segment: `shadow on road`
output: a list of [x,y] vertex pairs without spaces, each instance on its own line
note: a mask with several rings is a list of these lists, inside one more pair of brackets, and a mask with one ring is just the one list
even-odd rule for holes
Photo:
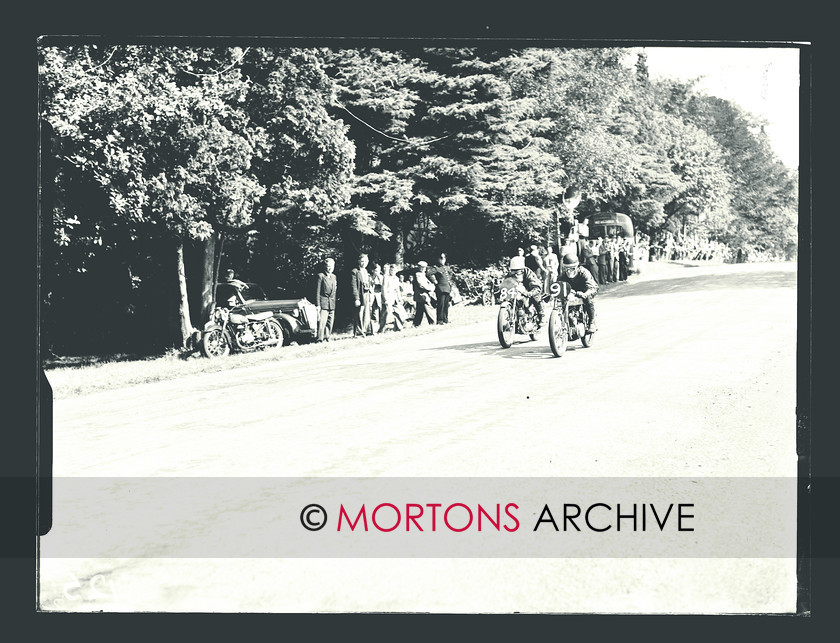
[[754,289],[795,288],[797,281],[797,272],[779,270],[763,272],[741,272],[725,274],[709,274],[693,276],[690,271],[683,276],[676,278],[660,279],[620,285],[601,294],[605,297],[618,298],[634,296],[655,295],[673,292],[682,292],[741,289]]
[[[539,359],[554,358],[550,348],[543,343],[534,342],[524,338],[516,342],[508,349],[502,348],[499,343],[495,341],[439,346],[422,349],[428,351],[442,351],[447,350],[458,351],[470,354],[476,354],[501,357],[507,359]],[[571,345],[566,348],[569,353],[584,348],[580,346]]]

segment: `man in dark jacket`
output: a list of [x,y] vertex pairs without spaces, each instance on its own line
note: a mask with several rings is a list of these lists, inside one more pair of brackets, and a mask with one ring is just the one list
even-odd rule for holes
[[235,272],[231,269],[225,270],[225,281],[220,282],[217,286],[216,291],[216,307],[232,307],[243,304],[243,300],[241,294],[241,290],[247,285],[240,280],[235,278]]
[[601,238],[598,250],[597,265],[598,263],[598,283],[602,285],[606,284],[608,280],[608,271],[607,262],[608,254],[606,242],[603,238]]
[[541,282],[544,282],[547,272],[546,267],[542,258],[539,253],[539,248],[535,245],[531,245],[529,254],[525,258],[525,266],[533,272]]
[[334,272],[335,262],[333,258],[327,258],[324,263],[324,270],[318,275],[316,288],[315,303],[316,307],[319,311],[319,316],[317,341],[329,341],[333,326],[335,313],[337,284]]
[[586,332],[592,333],[596,332],[594,297],[598,291],[598,285],[590,272],[579,265],[577,256],[569,254],[562,259],[562,273],[559,281],[567,281],[577,296],[583,301],[583,305],[589,316],[589,325]]
[[373,289],[369,273],[366,269],[368,262],[368,258],[367,254],[360,254],[358,268],[354,268],[351,274],[351,289],[353,297],[355,310],[354,321],[354,336],[365,336],[370,325],[372,293]]
[[431,282],[435,284],[435,292],[437,301],[436,314],[437,324],[445,324],[449,323],[448,316],[448,312],[451,301],[451,277],[449,268],[446,265],[446,255],[442,252],[438,260],[438,265],[428,271],[428,277]]
[[628,252],[626,242],[620,242],[618,253],[618,281],[626,281],[628,276]]
[[597,258],[598,248],[595,244],[595,240],[589,240],[588,244],[585,246],[584,251],[580,256],[584,267],[590,272],[597,283],[601,283]]

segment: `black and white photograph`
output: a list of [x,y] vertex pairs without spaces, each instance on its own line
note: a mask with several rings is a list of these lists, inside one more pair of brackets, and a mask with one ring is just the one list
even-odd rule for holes
[[807,42],[667,43],[454,39],[112,38],[46,35],[38,42],[39,361],[45,375],[41,390],[37,607],[42,612],[419,613],[446,614],[804,614],[800,500],[809,356],[802,343],[809,276],[800,270],[810,245],[810,186],[801,180]]

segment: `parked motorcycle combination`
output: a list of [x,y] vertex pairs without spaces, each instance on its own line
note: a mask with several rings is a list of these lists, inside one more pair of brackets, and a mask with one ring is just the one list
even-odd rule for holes
[[213,312],[210,321],[206,324],[202,333],[200,345],[202,354],[207,358],[227,356],[231,352],[248,352],[282,345],[284,336],[282,327],[271,311],[249,314],[240,307],[229,308],[217,307]]
[[499,296],[501,301],[497,321],[497,329],[500,345],[504,348],[509,348],[512,344],[516,334],[528,335],[533,342],[535,340],[540,329],[538,313],[533,304],[523,305],[518,296],[521,286],[515,277],[509,276],[502,280]]
[[565,352],[568,342],[580,339],[583,347],[589,347],[592,341],[593,333],[587,331],[589,324],[589,316],[583,304],[583,300],[574,294],[569,283],[561,281],[551,285],[550,293],[553,303],[548,325],[549,343],[553,354],[557,357],[561,357]]

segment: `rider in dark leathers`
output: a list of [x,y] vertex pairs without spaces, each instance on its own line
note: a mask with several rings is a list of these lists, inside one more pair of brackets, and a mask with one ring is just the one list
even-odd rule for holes
[[542,281],[539,276],[525,265],[525,258],[521,256],[517,256],[510,259],[510,267],[511,275],[517,279],[521,288],[519,288],[520,298],[525,306],[533,305],[537,313],[537,321],[538,327],[542,325],[544,314],[541,300],[542,288]]
[[585,268],[580,266],[576,254],[565,254],[562,261],[562,270],[559,281],[564,281],[569,283],[573,291],[581,299],[589,317],[588,333],[593,333],[597,330],[595,313],[594,298],[598,291],[598,285],[592,274]]

